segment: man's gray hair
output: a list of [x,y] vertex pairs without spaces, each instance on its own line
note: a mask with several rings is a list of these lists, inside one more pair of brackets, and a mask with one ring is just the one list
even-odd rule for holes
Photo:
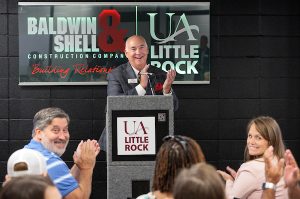
[[69,116],[66,112],[59,108],[55,107],[48,107],[50,108],[45,108],[36,113],[33,120],[33,124],[32,137],[35,136],[35,130],[38,129],[42,130],[48,126],[50,123],[51,125],[52,120],[56,118],[65,118],[69,125],[70,120]]

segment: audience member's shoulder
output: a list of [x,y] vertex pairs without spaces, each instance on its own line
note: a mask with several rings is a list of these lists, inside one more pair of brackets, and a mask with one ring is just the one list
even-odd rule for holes
[[256,172],[261,172],[259,171],[264,170],[264,166],[265,166],[263,159],[259,158],[260,159],[257,159],[245,162],[246,163],[243,163],[239,169],[239,171],[243,171],[247,170],[246,171],[250,170]]
[[149,192],[149,193],[138,196],[136,199],[155,199],[155,197],[152,192]]

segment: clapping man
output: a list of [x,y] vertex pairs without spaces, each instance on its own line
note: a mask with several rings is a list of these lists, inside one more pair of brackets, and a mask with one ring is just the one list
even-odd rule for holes
[[96,140],[88,140],[80,143],[77,148],[73,156],[74,164],[70,170],[64,161],[60,157],[65,151],[69,141],[70,136],[68,128],[70,120],[69,116],[62,109],[54,107],[50,107],[41,110],[35,114],[33,121],[32,140],[24,147],[38,151],[46,158],[48,175],[59,190],[64,199],[89,199],[91,192],[92,176],[97,156],[100,150],[99,146]]
[[[174,111],[178,110],[178,99],[175,93],[172,88],[172,85],[175,79],[176,75],[176,71],[173,69],[171,69],[166,72],[154,66],[147,64],[147,61],[149,50],[146,40],[141,36],[137,35],[133,35],[126,40],[125,47],[125,54],[128,60],[128,62],[119,66],[111,71],[107,76],[108,83],[107,90],[107,96],[134,95],[142,96],[147,95],[170,95],[173,97]],[[105,127],[99,140],[100,146],[102,150],[106,150],[106,129]]]

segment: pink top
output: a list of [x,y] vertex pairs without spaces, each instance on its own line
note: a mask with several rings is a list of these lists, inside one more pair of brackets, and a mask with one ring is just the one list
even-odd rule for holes
[[[262,195],[262,183],[266,182],[265,177],[265,164],[262,158],[260,158],[242,164],[238,171],[237,170],[237,175],[235,181],[227,180],[226,183],[226,190],[227,198],[230,199],[236,198],[243,199],[260,199]],[[276,186],[276,199],[288,199],[288,193],[286,188],[284,188],[284,182],[283,177]]]

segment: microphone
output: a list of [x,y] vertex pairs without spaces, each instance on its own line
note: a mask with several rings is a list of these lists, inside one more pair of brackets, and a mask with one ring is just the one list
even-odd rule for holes
[[148,76],[156,75],[154,73],[142,72],[138,73],[141,75],[150,75]]
[[[149,74],[148,77],[148,81],[150,88],[152,96],[153,95],[155,95],[154,90],[152,86],[152,83],[149,77]],[[152,74],[153,74],[153,73],[152,72]]]

